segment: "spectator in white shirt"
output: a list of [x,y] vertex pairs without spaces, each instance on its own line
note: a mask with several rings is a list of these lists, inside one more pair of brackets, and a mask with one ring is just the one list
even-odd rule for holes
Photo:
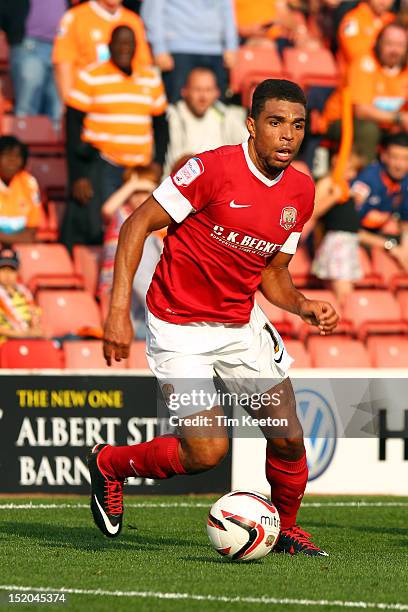
[[213,149],[220,146],[238,144],[244,141],[248,135],[245,124],[246,112],[241,106],[226,106],[219,100],[220,92],[214,72],[209,68],[199,67],[192,70],[189,74],[185,84],[181,91],[182,100],[168,107],[169,141],[164,172],[165,177],[169,174],[171,169],[181,157]]

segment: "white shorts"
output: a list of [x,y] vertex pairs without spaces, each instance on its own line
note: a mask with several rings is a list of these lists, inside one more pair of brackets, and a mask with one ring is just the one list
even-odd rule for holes
[[[255,304],[248,324],[240,325],[206,322],[183,324],[174,324],[158,319],[147,308],[147,325],[146,350],[149,366],[160,383],[169,411],[181,418],[220,405],[219,396],[214,385],[214,376],[221,378],[229,393],[245,394],[264,393],[287,377],[288,370],[293,360],[287,352],[279,334],[267,318],[259,306]],[[183,404],[179,402],[183,393]]]

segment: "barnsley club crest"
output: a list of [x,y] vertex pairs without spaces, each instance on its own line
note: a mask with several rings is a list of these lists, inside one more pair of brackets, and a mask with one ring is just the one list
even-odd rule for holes
[[280,224],[284,229],[289,230],[295,225],[297,216],[297,211],[294,207],[288,206],[283,208],[281,213]]

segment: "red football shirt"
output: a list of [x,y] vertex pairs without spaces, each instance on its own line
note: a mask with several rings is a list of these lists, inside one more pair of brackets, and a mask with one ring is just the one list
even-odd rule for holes
[[261,272],[275,252],[294,253],[304,224],[311,217],[314,201],[314,183],[309,177],[290,166],[275,179],[271,181],[257,169],[248,155],[248,143],[235,146],[224,146],[192,158],[175,174],[168,178],[153,192],[153,196],[175,221],[169,227],[162,257],[157,267],[147,294],[147,306],[154,315],[165,321],[179,324],[202,321],[242,324],[248,323],[254,303],[254,295],[261,281]]

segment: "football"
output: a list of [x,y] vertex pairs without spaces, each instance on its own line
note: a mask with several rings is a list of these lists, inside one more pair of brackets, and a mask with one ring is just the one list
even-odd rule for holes
[[229,559],[247,561],[260,559],[265,556],[273,549],[280,532],[280,518],[277,509],[269,499],[257,492],[236,490],[226,494],[214,503],[209,512],[207,524],[207,531],[210,541],[217,552]]

